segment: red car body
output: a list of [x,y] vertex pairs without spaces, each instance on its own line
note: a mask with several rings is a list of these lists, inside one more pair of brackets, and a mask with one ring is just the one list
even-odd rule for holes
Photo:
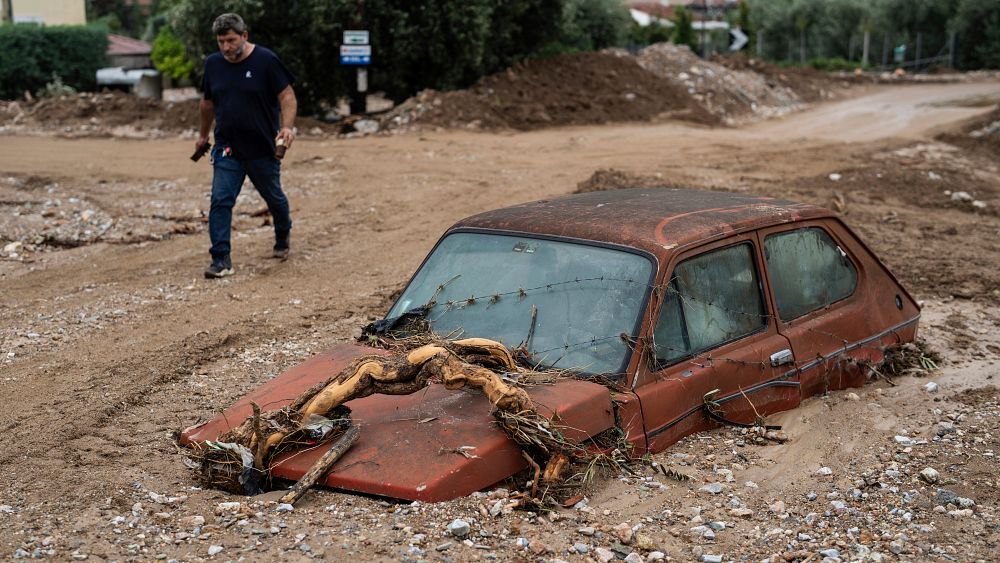
[[[637,455],[662,450],[688,434],[718,426],[703,409],[707,393],[728,419],[746,422],[796,406],[810,395],[864,384],[868,363],[880,361],[887,346],[915,339],[920,312],[916,303],[884,265],[832,211],[808,204],[737,194],[674,189],[601,191],[523,204],[477,215],[460,221],[447,232],[488,232],[626,247],[644,255],[655,265],[655,287],[669,287],[679,263],[738,245],[753,258],[766,319],[758,330],[679,361],[657,367],[644,352],[665,299],[651,290],[633,338],[634,347],[617,382],[609,386],[586,380],[568,379],[526,389],[544,415],[555,418],[570,438],[582,440],[618,427]],[[360,439],[327,476],[323,484],[333,488],[402,499],[440,501],[463,496],[498,483],[527,467],[519,449],[495,424],[488,401],[480,393],[449,391],[434,383],[418,393],[404,396],[373,396],[349,402],[354,420],[362,429]],[[776,272],[769,271],[768,237],[793,232],[814,234],[832,242],[854,270],[856,282],[850,294],[790,320],[783,320],[775,290]],[[343,344],[318,355],[284,373],[229,407],[221,416],[183,431],[181,444],[213,440],[251,415],[250,401],[277,409],[310,387],[334,375],[359,356],[379,352],[360,344]],[[272,476],[297,480],[324,451],[311,449],[281,455],[272,466]],[[455,453],[464,446],[473,454],[471,458]]]

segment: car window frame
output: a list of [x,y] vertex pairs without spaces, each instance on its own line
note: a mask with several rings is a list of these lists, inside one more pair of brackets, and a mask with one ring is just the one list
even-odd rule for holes
[[690,249],[677,255],[670,263],[668,272],[664,276],[661,286],[666,287],[674,278],[673,274],[677,267],[685,261],[712,252],[748,243],[751,249],[750,253],[756,278],[764,322],[752,331],[680,357],[661,362],[656,358],[655,345],[652,341],[662,310],[666,303],[662,298],[658,304],[657,310],[652,312],[649,333],[652,360],[648,370],[653,373],[661,371],[693,359],[706,352],[724,348],[742,340],[767,332],[770,328],[773,314],[769,283],[765,278],[765,271],[762,266],[763,256],[758,238],[754,232],[750,231]]
[[[435,252],[444,239],[453,234],[462,233],[475,233],[528,238],[577,244],[627,252],[647,259],[651,265],[650,275],[646,283],[646,289],[643,293],[643,298],[638,308],[635,322],[628,336],[633,345],[626,345],[627,350],[618,371],[598,373],[565,369],[578,379],[583,380],[602,379],[617,383],[626,382],[631,375],[633,361],[636,357],[634,343],[641,338],[644,324],[651,301],[651,295],[659,273],[660,262],[656,255],[643,249],[625,245],[595,240],[514,230],[473,227],[459,227],[447,230],[427,252],[419,265],[413,271],[397,297],[388,307],[386,314],[394,308],[398,299],[402,297],[413,282],[417,274],[425,265],[430,256]],[[384,315],[382,320],[388,320]]]
[[[822,313],[842,304],[854,297],[864,282],[863,277],[863,270],[859,261],[850,250],[824,220],[814,220],[806,222],[788,225],[776,225],[758,231],[762,261],[768,277],[768,285],[774,305],[773,314],[777,322],[783,326],[792,325],[817,316]],[[767,261],[765,241],[768,237],[812,228],[820,229],[835,243],[837,247],[849,260],[855,271],[855,285],[850,294],[791,319],[786,320],[782,317],[778,305],[777,290],[771,282],[771,270]]]

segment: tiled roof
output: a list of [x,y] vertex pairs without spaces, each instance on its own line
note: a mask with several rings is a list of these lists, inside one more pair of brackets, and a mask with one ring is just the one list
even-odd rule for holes
[[108,44],[107,55],[111,56],[126,55],[149,55],[152,49],[151,45],[147,42],[120,35],[112,34],[108,34]]

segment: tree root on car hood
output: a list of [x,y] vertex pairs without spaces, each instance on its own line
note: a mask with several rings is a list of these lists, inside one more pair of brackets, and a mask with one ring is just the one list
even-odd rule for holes
[[452,391],[468,387],[480,390],[490,400],[499,426],[527,455],[535,467],[540,461],[545,467],[533,480],[531,493],[523,504],[543,506],[543,499],[536,497],[540,479],[549,491],[562,480],[572,462],[589,461],[597,457],[581,445],[567,440],[556,425],[540,414],[524,389],[508,382],[497,373],[527,373],[516,362],[510,351],[500,343],[482,338],[452,340],[436,339],[408,350],[399,349],[390,356],[365,356],[357,359],[337,375],[303,393],[286,407],[264,413],[257,412],[214,442],[201,443],[191,457],[200,463],[203,485],[244,494],[256,494],[263,491],[272,458],[285,451],[338,439],[351,426],[349,409],[343,403],[375,394],[401,395],[415,393],[432,382],[439,382]]

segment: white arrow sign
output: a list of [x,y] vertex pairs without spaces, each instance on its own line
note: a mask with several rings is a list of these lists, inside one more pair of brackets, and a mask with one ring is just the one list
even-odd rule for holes
[[730,51],[738,51],[742,49],[748,42],[748,36],[739,28],[733,28],[729,30],[734,39],[732,43],[729,48]]

